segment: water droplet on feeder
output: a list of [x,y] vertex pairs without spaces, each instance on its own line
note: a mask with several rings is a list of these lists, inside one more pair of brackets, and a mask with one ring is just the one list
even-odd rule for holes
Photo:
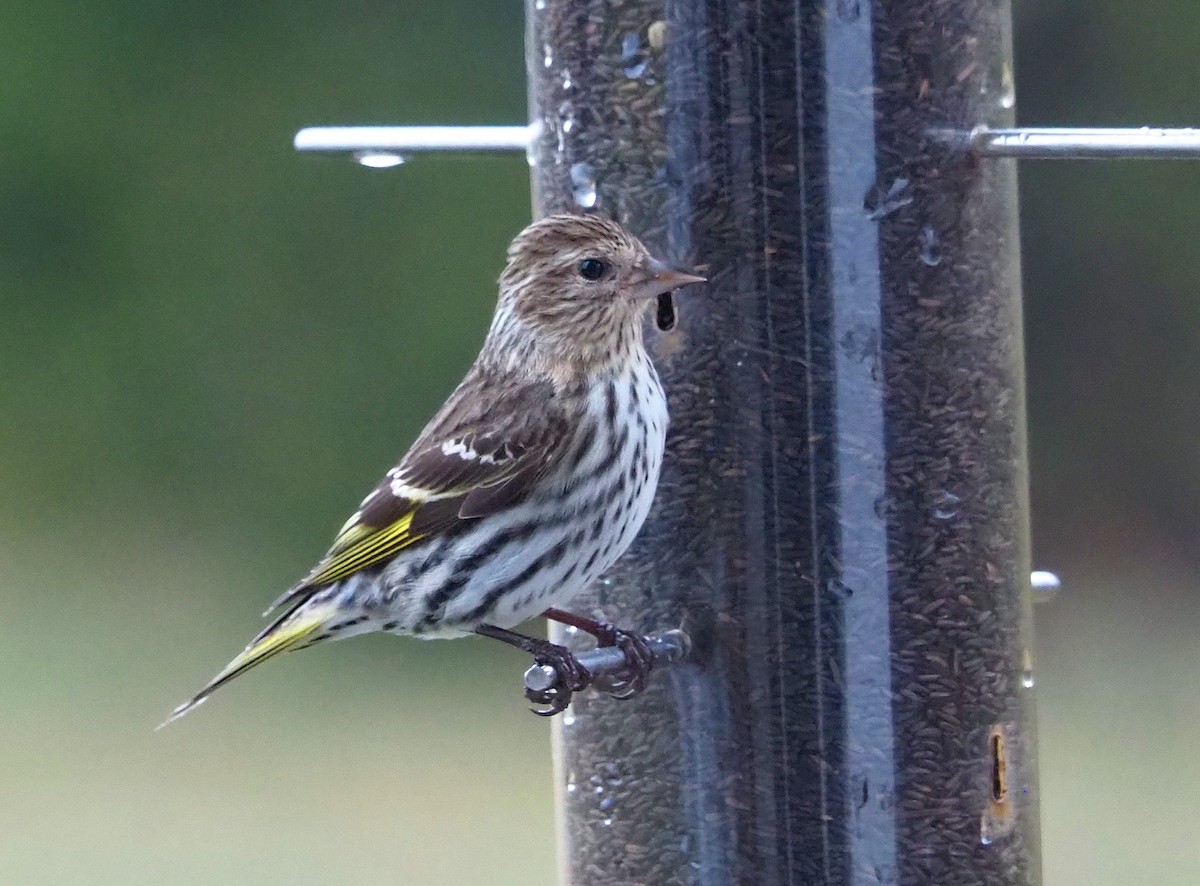
[[961,498],[948,490],[941,490],[935,495],[932,512],[935,519],[948,520],[956,516],[959,512],[961,504]]
[[1004,61],[1001,71],[1001,91],[999,103],[1002,108],[1009,109],[1015,107],[1015,88],[1013,72],[1010,63]]
[[896,212],[900,209],[914,202],[914,196],[903,193],[908,189],[910,183],[909,179],[901,177],[896,179],[885,189],[879,182],[870,188],[864,198],[864,207],[868,212],[868,219],[873,220],[880,220]]
[[354,159],[361,165],[368,168],[380,169],[393,168],[407,162],[403,156],[392,152],[376,151],[361,151],[354,154]]
[[612,817],[607,817],[602,820],[602,825],[606,827],[611,827],[613,823]]
[[558,111],[561,122],[562,131],[568,135],[575,128],[576,124],[574,107],[572,103],[568,101],[564,101],[560,106]]
[[562,87],[564,91],[568,91],[574,88],[573,80],[569,70],[565,68],[562,73]]
[[562,727],[569,727],[574,725],[576,721],[576,718],[573,712],[572,713],[569,708],[562,716],[561,721]]
[[553,64],[553,53],[550,45],[548,43],[544,45],[544,54],[543,63],[545,68],[549,69]]
[[920,248],[919,256],[922,262],[931,268],[940,265],[942,259],[936,234],[932,226],[927,225],[922,228],[919,236]]
[[572,165],[569,172],[573,190],[573,196],[576,204],[585,209],[593,208],[597,201],[597,189],[594,166],[583,161]]
[[1028,648],[1024,648],[1022,654],[1022,665],[1021,682],[1023,687],[1027,689],[1032,689],[1035,685],[1035,681],[1032,654]]
[[629,32],[622,38],[622,65],[625,75],[631,79],[638,79],[644,76],[650,64],[650,58],[642,51],[640,36],[635,32]]
[[543,11],[546,6],[546,0],[535,0],[534,7],[536,11]]
[[544,126],[541,120],[536,120],[531,125],[531,136],[525,152],[527,162],[531,169],[536,165],[537,159],[537,149],[544,131]]

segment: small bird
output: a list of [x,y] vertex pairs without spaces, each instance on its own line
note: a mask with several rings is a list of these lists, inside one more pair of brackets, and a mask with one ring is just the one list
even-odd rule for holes
[[636,677],[611,692],[621,698],[642,688],[651,656],[637,636],[558,609],[610,567],[632,542],[648,514],[658,481],[668,421],[666,398],[643,342],[644,321],[657,298],[705,278],[673,269],[652,257],[644,245],[616,223],[599,216],[554,215],[531,224],[512,241],[499,282],[499,300],[481,352],[457,388],[404,455],[341,528],[325,557],[263,614],[277,617],[203,689],[171,713],[163,726],[195,708],[219,687],[276,654],[375,630],[434,639],[482,634],[521,648],[555,669],[560,685],[541,697],[545,716],[565,709],[572,692],[587,686],[590,677],[565,648],[509,630],[537,614],[582,628],[606,645],[620,645]]

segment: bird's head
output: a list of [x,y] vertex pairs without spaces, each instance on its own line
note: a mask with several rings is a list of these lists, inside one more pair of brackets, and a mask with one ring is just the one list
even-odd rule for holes
[[500,298],[492,336],[529,337],[529,345],[544,358],[594,365],[605,364],[633,354],[628,350],[640,344],[644,318],[659,296],[691,283],[704,282],[702,277],[673,269],[652,257],[644,245],[615,222],[598,216],[555,215],[533,223],[517,236],[508,250],[508,262],[500,278]]

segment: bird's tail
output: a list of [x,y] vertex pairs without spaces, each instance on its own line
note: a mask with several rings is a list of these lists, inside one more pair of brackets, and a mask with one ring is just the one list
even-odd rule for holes
[[310,606],[303,606],[272,623],[219,673],[195,695],[173,710],[167,718],[156,729],[161,729],[196,708],[220,687],[266,660],[280,653],[302,647],[312,640],[325,623],[328,613],[321,611],[310,611]]

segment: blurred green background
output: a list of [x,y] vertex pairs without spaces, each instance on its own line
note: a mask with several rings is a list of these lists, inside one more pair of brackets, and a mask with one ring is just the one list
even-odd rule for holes
[[[387,174],[291,152],[290,135],[303,124],[388,122],[511,123],[525,119],[521,8],[511,0],[340,4],[11,0],[0,9],[0,489],[0,868],[3,883],[552,883],[554,864],[547,726],[526,713],[516,688],[523,658],[482,640],[446,645],[368,638],[316,649],[266,669],[167,733],[151,727],[247,640],[264,605],[321,553],[335,528],[449,391],[473,356],[489,318],[503,246],[528,219],[528,173],[521,159],[426,159]],[[1022,174],[1036,565],[1061,572],[1068,590],[1037,612],[1045,867],[1048,884],[1198,883],[1199,686],[1200,316],[1200,163],[1029,163]],[[1193,0],[1016,0],[1018,109],[1024,124],[1200,124],[1199,7]]]

